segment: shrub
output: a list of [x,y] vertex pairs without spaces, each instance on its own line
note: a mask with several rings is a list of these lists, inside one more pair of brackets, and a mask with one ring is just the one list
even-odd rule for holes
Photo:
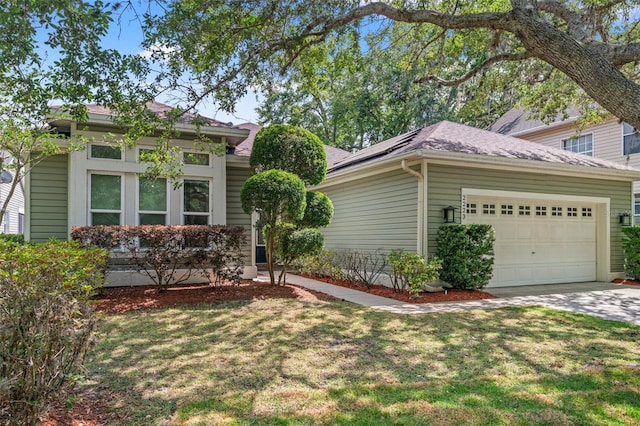
[[316,255],[310,255],[304,256],[298,259],[293,263],[293,267],[300,273],[323,278],[344,279],[344,275],[341,268],[336,263],[337,253],[333,250],[325,250]]
[[0,242],[8,242],[16,244],[24,244],[25,240],[24,239],[24,235],[22,234],[0,234]]
[[446,225],[439,228],[437,238],[437,249],[436,256],[442,260],[442,270],[440,275],[442,279],[451,284],[454,288],[474,290],[484,288],[489,282],[492,276],[494,260],[493,245],[495,239],[493,226],[483,224],[470,224],[468,225]]
[[169,284],[177,284],[185,281],[195,274],[200,274],[209,279],[215,284],[228,280],[239,283],[244,263],[241,250],[245,240],[243,227],[234,227],[199,225],[173,226],[142,225],[140,226],[95,226],[73,227],[71,237],[87,245],[95,245],[105,248],[124,247],[128,252],[131,263],[137,272],[147,276],[156,286],[159,291],[164,291]]
[[622,244],[625,256],[624,265],[627,276],[635,280],[640,280],[640,226],[635,226],[631,227],[622,227]]
[[278,259],[282,264],[282,270],[277,282],[280,284],[286,280],[286,272],[292,261],[305,255],[314,255],[318,254],[322,251],[324,244],[324,234],[317,229],[311,228],[297,229],[294,224],[286,223],[279,223],[276,227],[274,246],[275,253]]
[[4,420],[16,424],[35,424],[39,415],[46,409],[49,400],[59,389],[70,381],[72,373],[80,367],[96,322],[90,300],[96,289],[104,284],[104,271],[108,257],[107,251],[96,248],[86,249],[76,242],[61,242],[52,241],[41,245],[30,245],[0,244],[0,405],[0,423]]
[[392,280],[394,289],[402,291],[407,291],[415,297],[425,288],[423,286],[430,282],[438,279],[442,261],[436,258],[430,261],[415,253],[407,252],[401,249],[397,249],[391,251],[387,257],[388,262],[392,267]]
[[385,270],[387,266],[387,260],[386,255],[379,250],[369,251],[348,250],[339,253],[337,261],[341,266],[346,279],[351,282],[364,284],[366,287],[370,287],[377,283],[380,276]]

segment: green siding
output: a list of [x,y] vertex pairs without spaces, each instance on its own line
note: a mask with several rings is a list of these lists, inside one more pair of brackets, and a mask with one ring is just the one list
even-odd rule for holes
[[241,189],[246,179],[250,176],[250,172],[248,168],[231,167],[227,165],[226,173],[227,189],[226,201],[227,209],[227,225],[244,226],[247,240],[247,244],[243,252],[246,257],[245,262],[249,264],[251,257],[251,217],[242,211],[240,197]]
[[397,248],[413,251],[417,249],[417,210],[418,180],[402,170],[398,170],[345,183],[332,186],[322,189],[332,200],[335,210],[333,221],[324,231],[326,248],[336,250],[353,249],[371,251],[379,249],[386,251]]
[[36,166],[30,173],[30,193],[28,194],[30,207],[29,221],[27,225],[30,229],[30,240],[34,242],[43,242],[52,237],[62,240],[68,240],[68,155],[56,155],[46,159]]
[[[610,210],[615,213],[610,215],[611,255],[611,272],[623,271],[623,255],[621,245],[621,233],[616,212],[630,211],[632,183],[609,180],[594,179],[527,173],[460,167],[435,165],[429,164],[428,169],[428,248],[430,255],[436,251],[436,235],[438,227],[442,225],[442,208],[448,205],[460,206],[462,188],[556,194],[610,198]],[[459,221],[459,209],[456,213],[456,221]]]

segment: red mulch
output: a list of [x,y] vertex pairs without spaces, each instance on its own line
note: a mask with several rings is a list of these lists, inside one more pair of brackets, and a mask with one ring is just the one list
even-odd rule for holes
[[350,281],[336,280],[329,278],[307,277],[320,281],[365,292],[379,296],[394,299],[402,302],[415,304],[472,300],[496,298],[495,296],[486,292],[474,290],[462,290],[450,289],[446,292],[424,293],[417,297],[413,297],[407,292],[403,292],[397,291],[392,288],[380,285],[375,285],[368,287],[363,284],[352,283]]
[[[274,298],[281,298],[303,300],[336,300],[334,297],[288,284],[284,286],[272,286],[268,283],[245,280],[237,286],[228,284],[217,287],[206,285],[182,285],[170,287],[167,291],[159,292],[152,286],[141,286],[110,288],[105,288],[102,295],[96,297],[98,311],[108,314],[123,313],[129,311],[191,304],[214,303],[235,300],[260,300]],[[111,423],[116,419],[111,418],[104,397],[97,394],[95,390],[85,390],[78,394],[74,394],[71,408],[66,407],[63,396],[59,402],[53,405],[41,426],[99,426]],[[377,285],[370,288],[344,281],[338,281],[322,278],[321,281],[358,290],[408,303],[424,303],[494,298],[491,294],[480,291],[449,290],[446,295],[444,292],[424,294],[417,298],[413,298],[407,293],[395,291],[391,288]]]
[[625,285],[640,286],[640,281],[636,281],[628,279],[624,279],[618,278],[619,279],[615,279],[611,282]]

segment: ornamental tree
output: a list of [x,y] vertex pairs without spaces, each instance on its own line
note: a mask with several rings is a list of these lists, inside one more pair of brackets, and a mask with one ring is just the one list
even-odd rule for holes
[[316,192],[307,192],[305,184],[318,184],[324,180],[327,167],[326,155],[323,145],[315,135],[301,128],[283,125],[275,125],[263,129],[256,135],[250,160],[253,175],[247,179],[241,190],[241,201],[243,210],[248,214],[255,212],[259,215],[257,225],[262,232],[266,247],[266,258],[271,284],[275,284],[274,263],[274,254],[283,262],[283,270],[279,280],[281,282],[286,273],[286,268],[290,261],[302,254],[312,254],[323,248],[323,235],[310,229],[328,225],[333,214],[333,207],[327,195]]

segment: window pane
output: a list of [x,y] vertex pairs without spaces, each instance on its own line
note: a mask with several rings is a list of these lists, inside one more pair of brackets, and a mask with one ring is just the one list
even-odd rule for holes
[[208,223],[208,215],[185,215],[184,218],[184,224],[187,225],[207,225]]
[[191,180],[185,180],[183,188],[184,194],[184,212],[209,212],[209,181]]
[[91,158],[110,159],[114,159],[121,160],[121,151],[119,147],[108,146],[104,145],[91,145]]
[[629,124],[625,122],[623,122],[623,135],[627,135],[630,134],[634,132],[634,127]]
[[92,213],[92,225],[120,225],[120,213]]
[[184,152],[184,163],[192,165],[200,165],[209,166],[209,154],[205,153],[188,153]]
[[640,152],[640,133],[634,133],[624,137],[624,153],[625,155],[629,154],[638,153]]
[[166,214],[140,214],[139,219],[140,225],[166,225]]
[[121,176],[117,175],[107,175],[91,174],[91,209],[120,210],[121,202]]
[[150,161],[149,156],[153,155],[155,149],[140,148],[139,151],[138,161]]
[[144,211],[166,211],[167,202],[166,179],[164,178],[153,179],[143,178],[139,178],[139,210]]

